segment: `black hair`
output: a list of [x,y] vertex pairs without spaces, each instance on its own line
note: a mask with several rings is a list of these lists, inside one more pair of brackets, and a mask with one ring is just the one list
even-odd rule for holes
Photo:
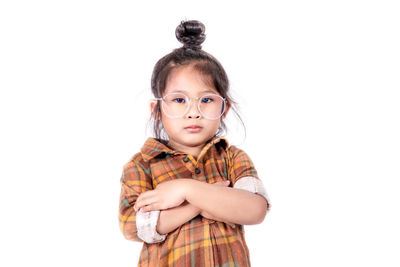
[[[175,33],[176,37],[183,45],[182,47],[175,49],[170,53],[159,59],[154,68],[151,79],[151,89],[155,98],[162,98],[166,87],[169,75],[173,69],[184,66],[191,66],[202,75],[209,80],[221,96],[226,99],[226,103],[236,115],[244,126],[243,122],[235,107],[237,105],[229,94],[229,81],[226,73],[219,61],[210,54],[201,49],[201,45],[204,41],[206,37],[204,24],[196,20],[190,20],[188,21],[182,21],[177,27]],[[160,140],[166,141],[167,137],[161,119],[161,112],[160,101],[157,101],[157,105],[153,111],[152,117],[153,123],[153,130],[155,137]],[[223,118],[221,118],[221,124],[215,136],[219,136],[226,132],[226,125]]]

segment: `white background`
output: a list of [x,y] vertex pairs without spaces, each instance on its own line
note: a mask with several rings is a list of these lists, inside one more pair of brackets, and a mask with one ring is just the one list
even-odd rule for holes
[[400,162],[399,122],[400,56],[400,10],[394,1],[248,1],[244,2],[226,1],[13,1],[0,2],[0,166],[0,219],[1,266],[136,266],[141,244],[125,240],[119,230],[117,217],[122,167],[141,147],[149,133],[146,129],[151,72],[157,60],[180,45],[174,35],[175,28],[183,19],[197,19],[205,23],[207,38],[202,48],[219,59],[229,75],[233,95],[241,107],[241,113],[246,124],[247,138],[236,124],[231,125],[228,138],[247,152],[253,160],[270,196],[272,209],[262,224],[244,227],[253,266],[400,266],[399,194]]

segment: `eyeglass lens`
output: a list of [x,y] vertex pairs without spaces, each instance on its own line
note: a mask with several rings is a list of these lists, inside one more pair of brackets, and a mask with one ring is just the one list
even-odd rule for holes
[[[167,116],[176,118],[184,116],[190,108],[190,101],[188,97],[184,94],[178,93],[171,93],[166,95],[163,99],[162,107],[164,112]],[[224,100],[221,96],[213,94],[209,94],[201,97],[198,101],[198,107],[200,112],[205,118],[212,119],[218,119],[223,113],[225,108],[225,104]]]

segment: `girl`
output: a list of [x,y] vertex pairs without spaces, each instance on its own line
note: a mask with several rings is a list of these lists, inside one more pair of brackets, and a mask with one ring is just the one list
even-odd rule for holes
[[262,222],[269,207],[268,198],[251,160],[245,152],[237,147],[228,145],[228,141],[220,136],[225,127],[224,119],[234,103],[228,94],[229,82],[223,67],[215,58],[201,49],[201,45],[205,39],[205,26],[197,21],[186,21],[177,26],[176,37],[184,45],[160,59],[155,66],[152,76],[151,86],[155,99],[150,104],[154,126],[155,138],[148,138],[140,152],[134,155],[129,162],[124,165],[121,180],[121,188],[119,215],[120,228],[126,239],[143,242],[138,266],[250,266],[249,252],[244,237],[243,225],[258,224]]

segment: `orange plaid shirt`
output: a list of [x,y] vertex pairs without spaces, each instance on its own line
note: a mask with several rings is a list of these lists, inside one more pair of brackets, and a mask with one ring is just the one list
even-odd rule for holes
[[[145,241],[138,236],[140,230],[138,217],[140,210],[136,213],[133,207],[137,198],[142,192],[155,189],[159,183],[174,179],[185,178],[190,178],[209,183],[213,183],[230,179],[232,187],[245,189],[264,196],[270,208],[269,201],[261,181],[258,177],[252,161],[244,151],[234,146],[228,146],[227,139],[214,137],[202,150],[196,161],[191,155],[173,150],[154,138],[149,138],[145,143],[140,152],[134,155],[129,162],[124,165],[121,180],[121,189],[119,213],[120,228],[126,239],[144,243],[140,255],[138,266],[250,266],[249,252],[246,244],[243,225],[237,225],[233,227],[223,222],[216,221],[205,218],[200,215],[192,219],[166,235],[155,233],[154,242]],[[155,229],[159,213],[155,213],[155,220],[151,223],[145,221],[143,229]],[[142,218],[150,218],[150,211]]]

